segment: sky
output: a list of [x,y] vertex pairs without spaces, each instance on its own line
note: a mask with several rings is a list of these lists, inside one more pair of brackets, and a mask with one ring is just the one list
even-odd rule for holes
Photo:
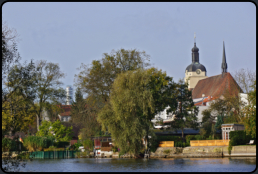
[[196,45],[199,49],[199,57],[200,63],[206,67],[208,77],[221,74],[221,69],[223,45],[223,40],[225,44],[226,59],[228,67],[228,71],[232,74],[236,71],[242,68],[256,71],[256,5],[250,2],[181,2],[74,2],[8,2],[2,5],[2,20],[7,22],[8,26],[17,30],[19,37],[18,49],[23,61],[36,60],[46,60],[49,62],[58,63],[61,69],[67,76],[62,80],[64,89],[68,85],[73,85],[75,90],[74,75],[79,73],[78,69],[82,63],[90,65],[93,60],[98,60],[102,59],[104,53],[111,53],[112,50],[125,49],[136,49],[139,51],[145,51],[150,57],[150,62],[153,67],[166,71],[167,75],[173,77],[174,82],[184,78],[186,67],[192,63],[191,50],[194,45],[194,33],[196,33]]

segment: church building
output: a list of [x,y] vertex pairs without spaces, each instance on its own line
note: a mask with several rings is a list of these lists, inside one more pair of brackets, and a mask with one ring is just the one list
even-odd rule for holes
[[[233,95],[240,95],[241,99],[243,98],[247,98],[247,94],[243,94],[242,90],[232,76],[227,70],[228,66],[226,61],[225,46],[223,40],[223,47],[222,60],[221,69],[222,73],[221,74],[209,77],[207,75],[207,71],[204,65],[200,64],[199,53],[199,49],[196,45],[195,36],[194,38],[194,46],[191,51],[192,51],[192,63],[186,68],[185,72],[185,76],[184,80],[188,83],[188,89],[192,91],[192,98],[195,104],[195,106],[199,106],[198,122],[202,122],[202,111],[208,108],[212,100],[219,98],[223,98],[223,96],[226,92],[230,92]],[[163,123],[170,122],[174,120],[174,115],[165,113],[167,108],[164,111],[159,113],[155,117],[152,121],[154,123],[161,119]],[[163,126],[157,126],[156,124],[155,128],[160,128]]]

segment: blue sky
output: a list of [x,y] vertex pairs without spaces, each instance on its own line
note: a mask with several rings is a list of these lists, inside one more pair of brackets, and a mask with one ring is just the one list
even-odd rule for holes
[[221,74],[221,68],[223,44],[223,39],[225,43],[226,57],[228,65],[228,72],[232,73],[242,68],[256,70],[256,8],[254,4],[250,2],[211,2],[203,3],[185,2],[181,3],[175,2],[128,2],[124,3],[110,2],[106,3],[102,2],[13,2],[8,2],[2,5],[2,19],[7,22],[8,26],[16,29],[20,36],[18,47],[22,60],[47,60],[48,62],[59,63],[61,70],[67,75],[63,80],[65,86],[74,84],[74,75],[80,73],[77,69],[81,63],[87,64],[91,64],[92,60],[97,60],[102,58],[103,53],[110,53],[112,49],[117,50],[121,48],[128,49],[136,49],[140,51],[146,51],[150,56],[150,63],[155,67],[164,71],[176,81],[184,77],[185,69],[191,62],[191,49],[194,44],[194,31],[196,34],[196,44],[199,49],[200,57],[200,63],[206,67],[208,77]]

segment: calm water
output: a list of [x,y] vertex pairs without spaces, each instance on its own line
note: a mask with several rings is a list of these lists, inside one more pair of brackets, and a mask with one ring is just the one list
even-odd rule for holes
[[121,159],[103,158],[99,159],[91,158],[84,158],[62,159],[35,159],[32,161],[28,161],[28,162],[25,168],[21,168],[21,171],[28,172],[30,171],[35,172],[90,172],[94,171],[99,172],[253,172],[256,168],[256,157],[232,157],[230,158],[180,158],[146,159]]

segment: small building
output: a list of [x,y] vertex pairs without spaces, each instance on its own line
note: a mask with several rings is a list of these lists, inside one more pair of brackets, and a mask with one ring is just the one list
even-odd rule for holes
[[224,140],[228,140],[230,139],[229,132],[238,130],[242,130],[246,129],[244,127],[244,125],[240,124],[223,124],[221,125],[222,133],[222,139]]

